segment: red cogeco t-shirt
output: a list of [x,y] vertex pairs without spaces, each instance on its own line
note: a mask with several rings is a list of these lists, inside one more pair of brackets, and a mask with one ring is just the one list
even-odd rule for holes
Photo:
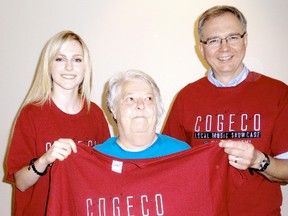
[[156,158],[148,159],[120,159],[105,155],[94,149],[89,149],[83,146],[79,147],[77,153],[72,155],[63,162],[56,161],[51,170],[51,174],[50,193],[48,203],[47,215],[56,216],[75,215],[132,215],[159,215],[172,216],[179,215],[183,216],[188,215],[206,216],[213,215],[227,215],[227,207],[230,195],[245,181],[245,172],[237,170],[228,164],[227,154],[216,144],[210,144],[197,147],[178,153]]

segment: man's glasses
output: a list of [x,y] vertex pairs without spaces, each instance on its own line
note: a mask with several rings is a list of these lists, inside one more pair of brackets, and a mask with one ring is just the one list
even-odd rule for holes
[[226,40],[226,43],[230,45],[236,44],[243,38],[246,33],[245,31],[241,36],[241,34],[237,34],[229,35],[225,38],[221,38],[217,37],[209,39],[205,40],[207,41],[200,40],[201,43],[205,44],[210,47],[215,47],[213,48],[219,47],[222,43],[223,40]]

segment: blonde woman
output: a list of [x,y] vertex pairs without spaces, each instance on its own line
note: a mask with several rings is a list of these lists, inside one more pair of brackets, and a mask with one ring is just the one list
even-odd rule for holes
[[94,103],[90,101],[90,96],[92,73],[91,63],[88,49],[84,41],[76,34],[70,31],[62,31],[51,38],[46,44],[42,52],[38,63],[34,80],[26,98],[23,103],[16,121],[11,140],[10,148],[7,159],[7,167],[8,173],[6,179],[15,183],[16,188],[15,191],[14,215],[44,215],[49,189],[49,172],[55,160],[64,160],[73,152],[77,153],[77,144],[92,146],[105,141],[110,135],[108,125],[101,109]]

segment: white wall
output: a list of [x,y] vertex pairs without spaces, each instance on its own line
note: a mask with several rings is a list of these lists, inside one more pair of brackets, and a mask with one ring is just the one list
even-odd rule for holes
[[[245,61],[249,68],[281,80],[288,83],[287,48],[288,28],[287,24],[288,16],[287,9],[288,3],[283,0],[240,0],[140,0],[85,0],[81,1],[69,0],[53,0],[47,1],[31,0],[27,1],[13,0],[0,0],[0,68],[1,72],[0,85],[1,98],[0,143],[0,160],[3,164],[7,147],[9,134],[14,117],[31,83],[38,58],[44,43],[57,32],[66,29],[72,30],[82,36],[90,49],[94,65],[93,100],[103,108],[102,95],[104,85],[110,76],[116,72],[134,68],[142,70],[150,74],[159,85],[167,110],[177,91],[189,82],[194,81],[205,74],[206,69],[199,59],[195,51],[195,31],[194,26],[196,18],[209,7],[218,4],[230,4],[239,8],[244,14],[248,21],[249,45]],[[11,197],[12,189],[8,183],[0,182],[0,215],[11,215]],[[284,187],[284,196],[283,215],[288,215],[288,187]],[[0,170],[0,177],[4,179],[4,163]]]

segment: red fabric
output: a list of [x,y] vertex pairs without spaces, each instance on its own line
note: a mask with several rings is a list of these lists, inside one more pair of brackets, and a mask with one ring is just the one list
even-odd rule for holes
[[[79,148],[78,152],[62,162],[55,162],[51,171],[51,182],[47,216],[94,215],[162,215],[173,216],[177,215],[186,216],[194,215],[201,216],[227,215],[227,203],[230,197],[240,184],[246,181],[244,173],[239,171],[228,165],[227,158],[223,150],[219,148],[217,144],[211,144],[194,148],[178,153],[157,158],[132,160],[128,159],[118,159],[103,154],[94,149]],[[121,174],[111,170],[113,161],[118,161],[123,162]]]
[[[90,146],[101,143],[110,137],[109,129],[105,118],[101,109],[95,104],[91,102],[91,108],[88,114],[86,106],[77,114],[73,115],[66,114],[59,110],[53,102],[51,104],[47,103],[42,107],[31,105],[26,106],[21,112],[19,116],[15,127],[7,160],[8,173],[5,180],[14,181],[14,173],[30,163],[31,158],[38,158],[45,153],[54,142],[60,138],[72,138],[76,143]],[[45,176],[41,177],[35,185],[23,192],[22,192],[15,188],[15,192],[14,215],[27,215],[31,216],[36,215],[44,215],[48,193],[49,181],[49,172]]]
[[[192,146],[197,146],[223,139],[227,139],[242,140],[253,144],[255,148],[268,154],[274,156],[288,151],[288,129],[287,125],[288,119],[288,89],[286,84],[255,72],[250,72],[247,78],[237,86],[224,88],[217,87],[210,83],[206,77],[188,85],[180,91],[174,103],[164,128],[163,133],[187,142]],[[231,201],[231,215],[235,216],[240,215],[270,215],[279,215],[282,198],[279,184],[275,183],[271,183],[263,177],[256,174],[236,193],[233,201]]]

